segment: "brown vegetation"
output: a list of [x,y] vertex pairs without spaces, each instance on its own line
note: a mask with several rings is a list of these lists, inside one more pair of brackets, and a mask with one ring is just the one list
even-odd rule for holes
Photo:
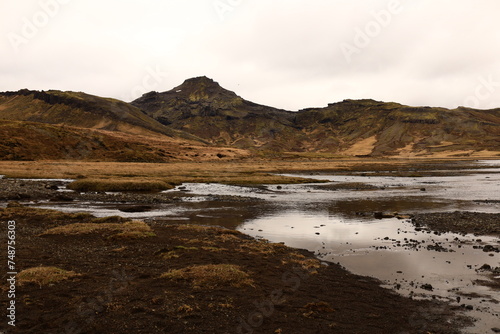
[[111,232],[113,238],[126,238],[135,239],[155,236],[151,228],[145,223],[141,221],[130,221],[132,222],[116,223],[77,223],[60,226],[49,229],[40,235],[64,235],[68,236],[73,235],[78,235],[89,234],[99,232]]
[[[86,180],[104,180],[112,182],[120,182],[124,180],[132,182],[159,181],[171,184],[177,184],[189,182],[201,183],[212,182],[231,184],[268,184],[301,183],[312,182],[306,177],[289,177],[276,174],[291,172],[302,172],[306,174],[319,171],[328,171],[363,170],[367,169],[380,170],[407,169],[413,166],[406,160],[370,159],[352,158],[351,159],[321,160],[310,161],[306,160],[269,161],[265,160],[248,161],[206,162],[202,163],[188,162],[156,163],[83,162],[39,161],[16,162],[10,161],[0,161],[0,174],[15,178],[60,178]],[[461,160],[456,158],[446,160],[417,160],[412,162],[415,168],[422,170],[429,166],[438,166],[443,163]],[[448,169],[453,166],[445,165]]]
[[40,287],[43,286],[57,283],[61,281],[80,276],[80,275],[72,271],[68,271],[58,268],[50,266],[46,267],[40,266],[26,269],[21,271],[17,276],[18,283],[21,285],[32,283],[39,285]]
[[227,286],[230,286],[238,288],[244,286],[253,286],[254,282],[250,277],[248,273],[244,272],[239,266],[231,264],[220,264],[216,265],[195,265],[180,269],[172,270],[166,273],[162,274],[162,278],[174,280],[182,280],[191,282],[195,288],[210,289],[214,289]]
[[166,182],[150,180],[122,180],[124,179],[114,180],[85,179],[75,181],[68,185],[69,189],[82,192],[94,191],[103,192],[114,192],[137,191],[148,191],[152,192],[173,189],[175,186]]

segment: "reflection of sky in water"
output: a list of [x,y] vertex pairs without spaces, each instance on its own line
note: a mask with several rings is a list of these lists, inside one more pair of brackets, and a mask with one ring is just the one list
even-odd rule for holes
[[[282,185],[270,185],[259,188],[235,186],[218,184],[183,184],[185,188],[193,194],[204,195],[226,195],[250,197],[280,203],[322,203],[336,201],[360,200],[387,201],[414,203],[406,209],[413,211],[423,210],[428,211],[434,207],[442,211],[459,210],[469,210],[489,212],[500,212],[500,204],[492,204],[488,206],[481,206],[471,201],[478,200],[500,200],[500,173],[489,173],[485,174],[479,174],[456,176],[397,177],[396,176],[356,175],[301,175],[304,177],[321,180],[330,180],[332,185],[347,183],[361,183],[373,185],[383,189],[371,190],[332,190],[321,188],[329,185],[329,183],[324,184]],[[439,202],[443,204],[436,207]]]
[[[401,283],[400,292],[406,295],[423,296],[436,296],[455,303],[458,293],[478,293],[479,297],[467,300],[467,304],[492,312],[500,312],[500,305],[487,301],[493,299],[500,301],[500,293],[483,286],[473,285],[475,280],[488,278],[474,271],[484,264],[488,264],[494,267],[499,265],[499,253],[486,253],[479,249],[473,249],[472,244],[477,237],[470,235],[465,236],[449,233],[438,235],[424,231],[417,232],[411,223],[396,218],[379,220],[371,218],[350,218],[332,215],[320,210],[314,214],[309,212],[305,213],[299,210],[289,210],[251,220],[239,227],[242,232],[274,242],[283,242],[292,247],[308,249],[315,252],[322,259],[343,265],[350,271],[357,274],[375,277],[382,280],[390,287]],[[494,318],[485,313],[476,312],[472,315],[480,318],[490,325]],[[453,252],[439,252],[426,249],[427,245],[437,244]],[[498,239],[491,237],[481,237],[483,244],[498,245]],[[430,292],[420,288],[424,284],[431,284],[435,290]],[[404,246],[410,240],[418,241],[417,250],[409,245]]]
[[69,213],[87,212],[97,217],[122,216],[122,217],[133,218],[164,217],[169,217],[176,218],[187,210],[177,205],[164,206],[160,209],[155,209],[145,212],[124,212],[119,210],[117,205],[113,206],[108,204],[99,205],[95,205],[95,203],[80,203],[75,204],[55,205],[38,205],[46,209],[51,209]]
[[[303,176],[310,178],[328,180],[338,183],[364,183],[385,188],[384,190],[365,192],[367,196],[420,196],[456,200],[470,199],[479,200],[491,200],[500,199],[500,173],[489,173],[487,174],[480,174],[456,176],[405,177],[383,176],[368,176],[337,175]],[[421,188],[425,188],[425,191],[420,191]],[[359,192],[355,192],[359,197]]]

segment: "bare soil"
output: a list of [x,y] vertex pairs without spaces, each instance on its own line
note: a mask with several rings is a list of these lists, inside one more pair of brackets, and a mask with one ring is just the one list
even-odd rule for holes
[[[16,220],[16,266],[18,271],[39,266],[48,266],[74,272],[76,276],[56,283],[44,285],[26,283],[16,288],[16,328],[8,326],[5,317],[0,323],[0,330],[10,333],[218,333],[458,333],[458,328],[465,324],[449,306],[430,301],[418,301],[405,298],[379,286],[380,282],[370,278],[353,275],[336,264],[322,264],[309,252],[253,239],[239,232],[211,227],[158,224],[151,225],[153,236],[137,238],[115,238],[112,230],[68,235],[43,233],[52,228],[77,223],[126,223],[123,218],[96,219],[86,214],[67,214],[54,211],[17,207],[0,209],[1,235],[6,236],[6,221]],[[200,270],[211,265],[232,265],[248,275],[251,283],[238,286],[221,273],[220,282],[227,283],[207,286],[199,284],[188,276],[184,279],[170,279],[161,275],[174,270],[196,267]],[[7,301],[6,287],[3,282],[0,303],[4,306]],[[2,282],[6,281],[6,275],[2,272]]]

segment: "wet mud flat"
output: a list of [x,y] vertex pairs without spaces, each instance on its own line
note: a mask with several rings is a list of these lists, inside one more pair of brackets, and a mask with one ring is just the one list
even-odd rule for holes
[[[453,307],[434,301],[418,301],[403,297],[381,287],[378,280],[352,274],[335,264],[322,263],[309,252],[254,239],[234,230],[198,225],[140,224],[133,231],[128,218],[96,218],[88,214],[72,214],[12,205],[8,208],[0,209],[1,233],[6,234],[5,220],[15,220],[18,250],[16,260],[19,270],[16,302],[17,308],[16,328],[9,328],[5,322],[0,323],[0,329],[13,333],[288,333],[346,333],[458,333],[458,328],[466,324],[465,319],[457,317]],[[69,275],[61,278],[22,274],[33,268],[58,268]],[[0,301],[5,304],[7,286],[3,283]]]

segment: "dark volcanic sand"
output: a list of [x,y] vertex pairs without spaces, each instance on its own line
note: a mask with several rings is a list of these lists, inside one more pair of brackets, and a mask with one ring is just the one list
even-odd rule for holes
[[[28,284],[17,287],[17,328],[8,328],[5,318],[0,324],[0,329],[13,333],[278,333],[454,333],[461,322],[455,318],[449,306],[428,301],[417,301],[405,298],[380,287],[376,280],[351,274],[335,264],[323,265],[317,271],[310,266],[318,263],[310,253],[254,240],[238,232],[214,228],[181,228],[177,226],[156,224],[153,229],[156,236],[143,239],[122,239],[110,238],[110,233],[94,233],[85,235],[67,236],[56,235],[40,236],[42,232],[50,228],[77,222],[90,222],[93,218],[87,215],[74,215],[22,208],[0,209],[1,235],[6,236],[6,220],[16,220],[17,249],[16,262],[19,270],[39,266],[53,266],[77,272],[82,276],[48,286]],[[172,281],[159,276],[169,270],[204,264],[234,264],[250,275],[254,286],[233,287],[225,285],[211,289],[193,287],[190,281]],[[0,303],[5,306],[7,295],[3,283]],[[1,279],[5,282],[7,276],[3,273]],[[179,255],[166,258],[165,254]],[[299,253],[306,257],[301,259]]]
[[417,214],[413,216],[412,221],[417,227],[422,226],[426,226],[432,230],[442,232],[467,233],[478,235],[483,235],[500,236],[500,213],[490,213],[468,212],[457,211],[455,212],[435,213]]

